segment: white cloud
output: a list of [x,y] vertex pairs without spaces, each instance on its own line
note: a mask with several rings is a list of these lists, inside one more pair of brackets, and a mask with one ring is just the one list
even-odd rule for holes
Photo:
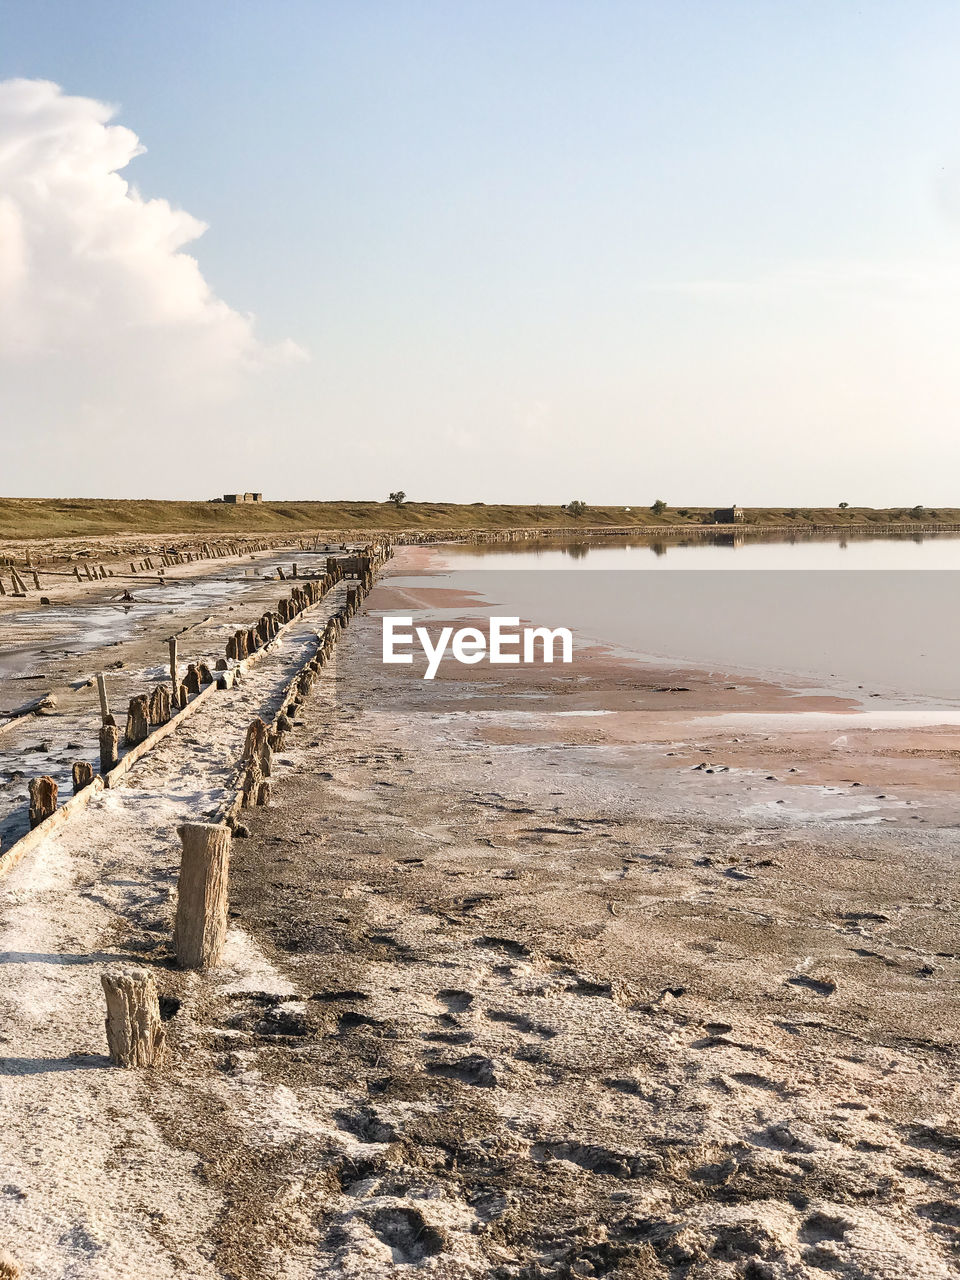
[[[106,444],[131,423],[186,425],[201,406],[227,402],[247,392],[251,377],[298,360],[304,355],[291,341],[269,346],[257,337],[251,317],[235,310],[211,291],[195,258],[183,250],[204,234],[206,224],[163,199],[145,199],[120,175],[145,148],[131,129],[111,123],[116,109],[92,99],[68,95],[52,82],[33,80],[0,81],[0,406],[4,431],[28,428],[39,433],[39,442],[58,446],[79,426]],[[43,484],[28,484],[34,492],[43,492]]]

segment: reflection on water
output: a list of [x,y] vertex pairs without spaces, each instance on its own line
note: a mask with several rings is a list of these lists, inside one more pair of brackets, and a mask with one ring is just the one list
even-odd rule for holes
[[477,593],[489,606],[475,612],[519,617],[526,623],[569,627],[580,642],[597,641],[639,654],[726,672],[761,674],[803,681],[868,700],[872,695],[960,701],[960,668],[956,656],[956,637],[960,630],[960,535],[856,537],[790,536],[761,541],[730,531],[674,542],[664,538],[576,539],[562,543],[443,548],[432,564],[445,572],[397,583]]
[[732,528],[693,534],[685,532],[674,535],[583,536],[488,544],[461,544],[442,548],[442,554],[458,569],[480,564],[485,568],[571,568],[571,561],[581,567],[612,569],[784,569],[960,569],[960,531],[919,532],[915,534],[790,532],[786,533],[748,533]]

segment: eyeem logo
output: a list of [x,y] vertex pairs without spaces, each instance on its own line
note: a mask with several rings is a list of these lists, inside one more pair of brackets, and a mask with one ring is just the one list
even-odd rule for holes
[[[412,617],[386,617],[382,618],[383,628],[382,660],[386,664],[413,664],[413,653],[398,651],[398,647],[414,645],[415,636],[428,660],[424,678],[432,681],[447,649],[460,664],[472,665],[481,662],[486,656],[491,664],[531,664],[537,662],[554,663],[555,646],[559,642],[561,663],[571,663],[573,644],[571,630],[562,627],[554,629],[539,627],[519,629],[519,617],[491,617],[489,624],[489,636],[475,627],[465,627],[456,631],[451,627],[442,627],[435,644],[426,627],[416,627],[414,637]],[[537,655],[538,642],[540,651],[539,659]]]

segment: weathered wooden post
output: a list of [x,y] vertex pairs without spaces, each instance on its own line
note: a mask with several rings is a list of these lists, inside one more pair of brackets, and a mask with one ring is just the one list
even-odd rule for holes
[[4,1249],[0,1251],[0,1280],[22,1280],[23,1272],[21,1263],[11,1254]]
[[109,1055],[114,1064],[121,1067],[159,1067],[163,1063],[166,1048],[165,1037],[160,1016],[158,995],[154,975],[145,969],[130,968],[101,974],[101,980],[106,999],[107,1013],[105,1024]]
[[171,683],[171,701],[172,707],[179,707],[179,683],[177,671],[177,637],[169,637],[168,643],[169,647],[170,679]]
[[98,674],[96,678],[99,697],[102,724],[108,724],[110,721],[110,713],[105,678],[103,674]]
[[200,674],[196,664],[190,663],[188,667],[184,683],[189,694],[195,696],[200,693],[201,683]]
[[182,825],[178,830],[182,845],[174,939],[177,964],[182,968],[206,969],[218,963],[226,940],[231,830],[224,824],[191,823]]
[[29,781],[29,824],[32,829],[36,827],[44,820],[56,811],[58,799],[58,785],[52,777],[45,775]]
[[246,766],[241,797],[241,807],[248,807],[265,802],[260,799],[262,792],[262,782],[270,777],[272,769],[272,752],[269,739],[270,735],[267,725],[258,717],[252,721],[248,729],[241,759],[241,763]]
[[169,722],[171,709],[170,691],[166,684],[157,684],[149,698],[149,720],[151,725],[156,726]]
[[135,745],[144,741],[149,734],[150,726],[150,698],[144,694],[131,699],[129,704],[125,732],[125,744],[130,745]]
[[83,789],[92,783],[94,776],[93,766],[89,762],[83,761],[76,761],[72,767],[72,772],[73,794],[76,795]]
[[119,731],[115,724],[111,723],[102,725],[99,734],[100,766],[101,775],[105,775],[113,769],[118,762]]

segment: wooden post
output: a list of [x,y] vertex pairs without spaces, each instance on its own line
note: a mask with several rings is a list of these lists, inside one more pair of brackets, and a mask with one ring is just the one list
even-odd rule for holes
[[150,698],[144,694],[131,699],[129,705],[125,733],[125,744],[130,745],[135,745],[145,740],[149,733],[150,725]]
[[171,709],[169,689],[166,684],[157,684],[149,698],[149,718],[150,724],[156,726],[169,722]]
[[92,766],[89,762],[83,761],[73,763],[72,770],[73,793],[76,795],[85,787],[92,783],[94,776],[94,771]]
[[58,796],[58,786],[54,779],[45,775],[29,781],[29,822],[31,829],[35,828],[45,819],[53,814],[57,808]]
[[172,707],[176,708],[180,706],[179,699],[179,682],[177,672],[177,639],[175,636],[168,638],[171,688],[172,689],[171,700]]
[[5,1249],[0,1251],[0,1280],[22,1280],[23,1273],[21,1263]]
[[181,826],[178,830],[182,845],[174,939],[177,964],[182,968],[204,969],[217,965],[226,939],[231,831],[225,824],[192,823]]
[[105,725],[101,727],[99,734],[100,764],[100,771],[102,775],[108,774],[118,763],[119,729],[113,724]]
[[267,725],[258,717],[249,725],[240,763],[246,767],[241,793],[241,808],[249,807],[260,803],[261,785],[264,780],[270,777],[272,769],[272,752],[269,741],[270,735]]
[[101,979],[106,999],[107,1013],[105,1023],[110,1059],[119,1067],[160,1067],[165,1057],[165,1036],[160,1017],[158,995],[153,974],[143,969],[129,968],[123,970],[102,973]]
[[96,678],[99,696],[102,724],[107,725],[110,719],[110,711],[108,701],[105,678],[103,674],[98,674]]

